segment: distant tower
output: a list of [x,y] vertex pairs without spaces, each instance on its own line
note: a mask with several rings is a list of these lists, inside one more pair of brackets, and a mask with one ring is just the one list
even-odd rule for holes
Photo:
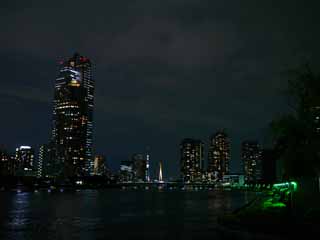
[[224,131],[218,131],[218,132],[211,136],[210,141],[208,152],[208,172],[210,173],[217,174],[219,179],[222,179],[224,175],[229,174],[230,150],[230,141],[227,135]]
[[162,168],[162,163],[160,160],[159,165],[159,179],[158,180],[159,182],[163,182]]
[[150,169],[149,171],[150,167],[150,157],[149,152],[147,152],[146,157],[146,172],[145,174],[146,178],[146,182],[150,182]]
[[88,58],[81,56],[76,53],[73,57],[65,61],[60,61],[59,74],[55,82],[53,109],[52,135],[51,140],[54,164],[57,166],[55,175],[61,175],[68,177],[91,175],[93,171],[92,142],[93,122],[94,90],[94,82],[92,77],[91,62]]

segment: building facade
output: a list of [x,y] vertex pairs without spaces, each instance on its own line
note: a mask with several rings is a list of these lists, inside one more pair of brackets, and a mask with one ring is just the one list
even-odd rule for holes
[[242,160],[244,169],[244,173],[246,181],[246,182],[251,183],[257,182],[261,181],[262,177],[262,152],[259,143],[256,141],[244,141],[242,144]]
[[43,177],[44,173],[44,166],[46,155],[46,145],[41,145],[39,148],[38,158],[37,165],[36,170],[37,168],[37,177]]
[[202,175],[204,168],[204,145],[202,141],[189,138],[186,138],[181,142],[180,147],[180,165],[181,177],[184,182],[194,182],[201,181],[202,179]]
[[14,157],[11,156],[5,149],[1,148],[0,149],[0,176],[12,176],[14,173]]
[[58,166],[56,166],[52,154],[52,150],[51,146],[47,144],[44,144],[39,147],[38,159],[37,166],[37,177],[54,177],[56,171]]
[[121,161],[120,166],[119,181],[122,182],[133,182],[135,177],[134,170],[134,162],[131,160],[123,160],[125,161]]
[[147,177],[146,175],[147,165],[147,161],[144,154],[134,154],[132,157],[133,166],[134,176],[134,180],[140,182],[145,182]]
[[67,177],[82,176],[92,175],[93,171],[92,143],[93,133],[93,118],[94,96],[94,82],[92,76],[92,67],[89,59],[78,54],[74,54],[74,56],[68,60],[60,62],[60,66],[58,77],[56,78],[55,85],[53,108],[52,133],[51,139],[53,163],[56,167],[55,175]]
[[103,176],[106,175],[107,169],[106,164],[106,160],[105,156],[101,155],[96,155],[94,158],[94,168],[93,175],[99,176]]
[[34,150],[32,147],[28,146],[21,146],[17,148],[16,147],[15,160],[15,175],[18,176],[36,176],[36,166]]
[[223,131],[219,131],[210,137],[208,152],[208,173],[210,173],[220,180],[224,177],[222,176],[229,174],[230,158],[230,140],[226,133]]

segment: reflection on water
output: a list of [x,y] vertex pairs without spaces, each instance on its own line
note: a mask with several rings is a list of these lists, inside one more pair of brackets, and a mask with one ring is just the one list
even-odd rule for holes
[[30,194],[30,193],[17,192],[17,193],[13,195],[12,208],[13,209],[10,213],[10,218],[9,216],[10,222],[9,220],[8,225],[10,228],[17,229],[21,229],[28,225],[30,220],[28,217],[29,215],[28,211],[30,211],[29,206],[30,200],[29,202]]
[[254,195],[241,192],[196,191],[165,191],[113,190],[89,191],[84,190],[79,192],[50,193],[46,192],[30,193],[20,193],[12,192],[0,193],[2,203],[0,207],[0,239],[61,239],[144,239],[148,238],[157,239],[164,239],[173,238],[177,239],[208,238],[222,239],[215,228],[218,215],[231,211],[241,206],[251,199]]

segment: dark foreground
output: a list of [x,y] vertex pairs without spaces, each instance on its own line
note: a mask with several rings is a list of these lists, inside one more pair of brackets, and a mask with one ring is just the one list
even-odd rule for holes
[[282,202],[277,200],[275,196],[266,192],[259,192],[253,200],[239,209],[231,213],[226,214],[218,217],[218,223],[224,227],[229,232],[250,232],[251,235],[263,234],[265,236],[273,236],[273,239],[318,239],[320,235],[320,214],[319,203],[320,198],[319,194],[314,193],[312,195],[300,192],[293,195],[290,201],[285,204]]
[[34,240],[42,239],[123,239],[229,239],[230,233],[221,230],[217,223],[217,218],[240,207],[254,198],[254,193],[227,191],[188,191],[130,190],[110,189],[108,190],[81,190],[70,192],[49,192],[45,191],[33,192],[0,192],[0,239],[30,239]]

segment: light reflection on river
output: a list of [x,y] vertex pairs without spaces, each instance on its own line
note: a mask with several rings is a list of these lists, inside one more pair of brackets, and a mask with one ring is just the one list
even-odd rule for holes
[[150,190],[146,191],[132,190],[85,190],[78,192],[50,193],[41,191],[37,193],[27,192],[23,193],[9,192],[0,192],[0,239],[34,240],[41,239],[57,239],[61,240],[68,239],[157,239],[191,239],[200,238],[223,239],[216,227],[217,216],[231,211],[243,205],[253,198],[253,193],[238,192],[204,191],[157,191]]

